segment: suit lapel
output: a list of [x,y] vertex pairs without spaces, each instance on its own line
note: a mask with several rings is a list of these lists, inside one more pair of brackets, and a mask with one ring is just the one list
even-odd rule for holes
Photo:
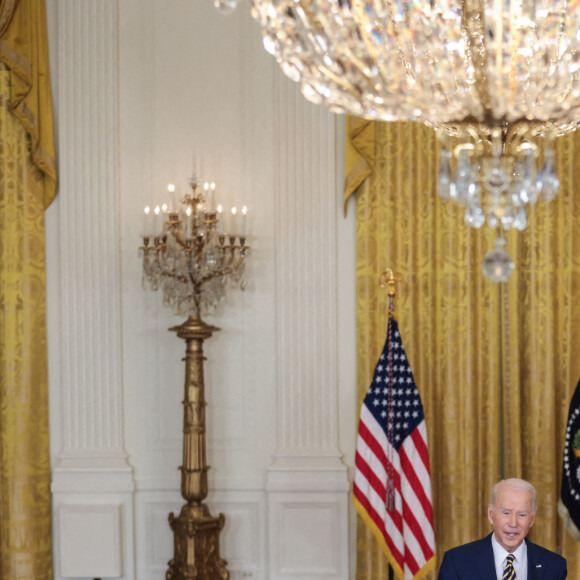
[[526,540],[527,547],[528,569],[528,580],[542,580],[544,573],[544,568],[539,558],[539,555],[534,544]]
[[[476,567],[474,566],[478,571],[480,580],[488,580],[491,578],[495,579],[496,575],[493,549],[491,541],[491,534],[481,540],[482,544],[482,548],[479,552],[479,561]],[[531,580],[531,578],[527,579]]]

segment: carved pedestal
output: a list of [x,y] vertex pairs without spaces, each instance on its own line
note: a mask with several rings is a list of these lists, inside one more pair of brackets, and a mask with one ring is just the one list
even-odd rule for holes
[[202,504],[185,504],[177,518],[172,512],[169,517],[169,521],[174,534],[174,558],[169,563],[169,569],[166,574],[166,580],[229,580],[229,572],[225,569],[226,562],[219,557],[219,534],[225,523],[224,515],[220,514],[217,518],[211,516],[206,506]]
[[182,508],[178,518],[172,512],[169,516],[169,522],[174,534],[174,557],[169,563],[166,580],[228,580],[230,576],[226,568],[226,561],[221,559],[219,553],[219,534],[224,525],[225,517],[221,513],[218,518],[211,516],[206,505],[202,503],[208,493],[207,476],[205,428],[205,405],[203,366],[203,341],[211,336],[219,328],[208,325],[198,317],[190,317],[184,324],[170,329],[186,341],[186,367],[184,392],[183,439],[183,464],[181,468],[181,495],[187,502]]

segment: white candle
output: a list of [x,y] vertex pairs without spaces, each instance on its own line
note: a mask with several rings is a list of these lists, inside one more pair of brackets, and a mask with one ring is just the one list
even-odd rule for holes
[[232,216],[231,217],[231,222],[229,235],[233,236],[237,235],[237,209],[236,207],[232,207],[231,212]]
[[147,206],[144,209],[145,218],[144,219],[144,236],[148,236],[150,235],[149,231],[150,213],[150,208],[151,207]]
[[210,186],[208,182],[205,182],[203,188],[204,189],[203,194],[203,198],[205,203],[208,210],[209,212],[212,209],[210,204],[209,195],[209,188]]
[[165,227],[165,225],[168,220],[168,214],[167,216],[169,209],[167,203],[163,203],[161,207],[161,230],[162,232]]
[[192,209],[191,207],[187,207],[186,212],[186,238],[191,238],[191,219]]
[[210,192],[209,209],[212,213],[214,211],[215,207],[215,192],[216,186],[214,182],[213,181],[210,185]]
[[177,212],[178,210],[178,206],[176,198],[175,188],[174,184],[170,183],[169,185],[168,183],[167,189],[169,193],[171,202],[171,211],[173,212]]
[[223,212],[223,208],[221,204],[220,203],[217,207],[217,215],[218,223],[219,233],[222,234],[224,233],[223,218],[222,214]]
[[242,211],[242,216],[241,235],[244,236],[246,235],[246,222],[247,210],[247,206],[243,206]]
[[156,206],[154,210],[155,216],[155,230],[154,234],[155,236],[159,234],[160,232],[160,222],[161,218],[160,216],[161,210],[159,206]]

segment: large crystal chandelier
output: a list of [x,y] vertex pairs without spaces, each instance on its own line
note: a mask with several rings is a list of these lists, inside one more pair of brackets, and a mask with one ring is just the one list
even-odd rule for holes
[[[554,0],[253,0],[252,14],[262,27],[264,47],[276,58],[286,75],[301,84],[302,92],[309,101],[326,104],[334,111],[382,121],[415,120],[436,128],[442,144],[438,189],[441,196],[465,206],[465,219],[473,228],[486,224],[498,232],[499,240],[506,229],[524,230],[528,219],[526,208],[540,198],[550,201],[559,187],[551,144],[553,137],[575,130],[580,120],[580,3]],[[493,279],[506,279],[514,266],[499,242],[484,271]],[[238,0],[214,0],[223,11],[234,8]]]

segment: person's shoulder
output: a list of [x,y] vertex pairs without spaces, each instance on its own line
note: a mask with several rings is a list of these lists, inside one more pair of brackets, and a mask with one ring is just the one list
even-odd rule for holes
[[491,536],[477,540],[449,549],[444,554],[439,571],[438,580],[457,580],[461,578],[472,578],[474,570],[478,570],[481,577],[490,578],[495,577],[493,558],[493,550],[491,542]]
[[456,554],[460,553],[465,554],[472,552],[477,552],[488,545],[491,549],[491,540],[490,535],[486,536],[486,537],[464,544],[452,548],[447,551],[451,554]]
[[528,554],[534,554],[535,558],[540,558],[547,561],[560,562],[566,563],[565,558],[559,554],[541,546],[530,541],[526,539]]

